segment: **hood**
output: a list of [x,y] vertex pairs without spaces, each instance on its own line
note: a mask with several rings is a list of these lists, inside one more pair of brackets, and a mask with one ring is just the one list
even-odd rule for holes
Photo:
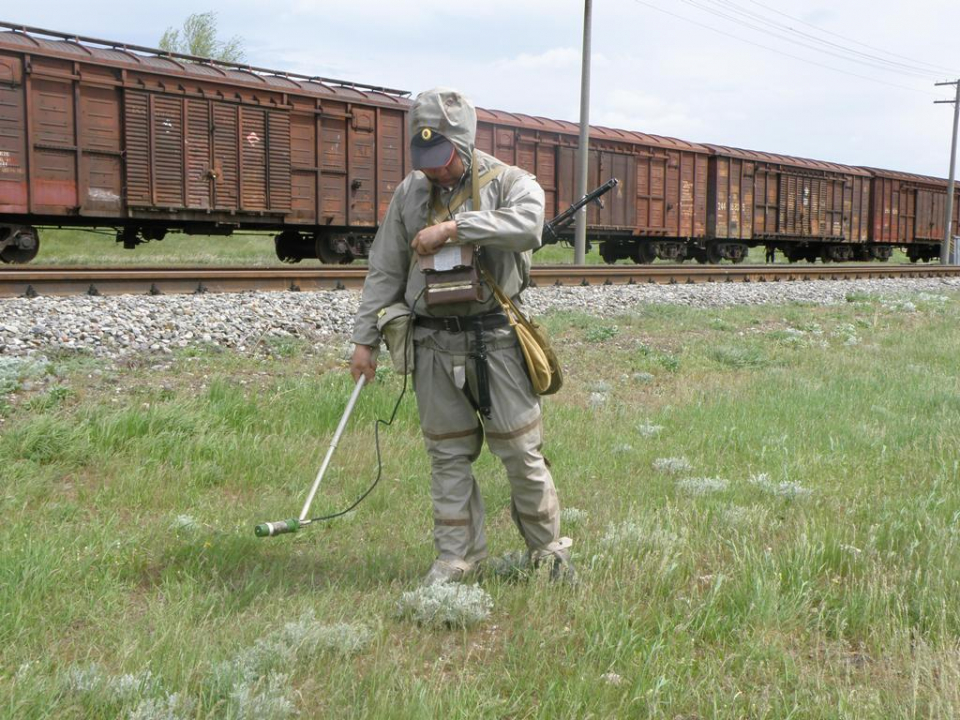
[[472,154],[475,144],[477,121],[476,111],[471,102],[459,92],[448,88],[438,87],[420,93],[414,101],[410,114],[410,138],[424,128],[429,128],[439,133],[449,140],[455,147],[466,169],[470,167]]

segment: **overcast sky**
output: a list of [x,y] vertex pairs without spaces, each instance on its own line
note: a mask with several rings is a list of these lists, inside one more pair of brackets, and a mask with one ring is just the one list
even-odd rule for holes
[[[859,165],[869,165],[947,177],[953,106],[932,104],[934,99],[952,99],[953,87],[935,88],[933,82],[960,77],[960,1],[946,0],[594,0],[591,120],[594,124]],[[303,0],[136,3],[113,0],[47,1],[9,4],[0,13],[5,21],[154,47],[166,27],[179,24],[190,12],[217,11],[222,35],[243,37],[249,64],[417,91],[439,84],[460,88],[480,106],[574,121],[578,120],[583,0],[494,0],[449,4],[392,0]],[[827,41],[827,55],[798,43],[815,44],[810,35]],[[854,50],[877,68],[848,61],[849,50]],[[753,24],[759,31],[716,14]]]

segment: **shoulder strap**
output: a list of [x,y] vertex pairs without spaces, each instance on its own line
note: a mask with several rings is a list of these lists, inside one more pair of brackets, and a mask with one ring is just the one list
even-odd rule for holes
[[433,203],[433,216],[431,224],[436,224],[451,218],[454,213],[470,198],[473,200],[473,208],[476,210],[480,209],[480,190],[490,182],[504,172],[507,166],[500,163],[480,174],[475,150],[472,159],[472,171],[470,187],[463,187],[453,198],[446,208],[440,201],[439,193],[435,189],[431,192]]
[[511,326],[522,325],[526,327],[530,325],[528,319],[516,305],[512,299],[507,295],[482,263],[479,264],[479,270],[482,278],[488,285],[503,309]]

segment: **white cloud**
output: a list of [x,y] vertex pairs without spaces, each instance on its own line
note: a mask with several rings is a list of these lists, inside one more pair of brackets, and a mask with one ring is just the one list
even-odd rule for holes
[[[950,142],[950,105],[933,105],[934,79],[954,79],[960,72],[956,43],[942,42],[943,28],[960,28],[960,1],[924,0],[904,5],[890,0],[763,0],[763,5],[891,53],[955,69],[928,81],[853,65],[734,26],[690,5],[664,0],[644,1],[709,27],[697,26],[630,0],[606,0],[593,6],[593,63],[591,117],[595,123],[702,141],[945,176]],[[218,12],[222,34],[246,38],[249,63],[416,91],[440,84],[458,87],[484,107],[574,121],[578,118],[583,0],[486,0],[481,3],[427,6],[389,0],[345,3],[340,0],[291,0],[271,5],[258,0],[209,0],[203,8]],[[17,7],[12,22],[153,46],[165,27],[178,24],[197,7],[189,0],[144,5],[114,0],[88,0],[83,6],[64,0],[47,0]],[[922,91],[918,93],[843,75],[814,64],[814,60]],[[737,0],[737,4],[807,32],[816,30],[766,11],[760,5]],[[732,39],[732,34],[803,57],[800,61]],[[843,39],[826,36],[842,45],[873,52]]]
[[683,103],[668,101],[662,97],[638,91],[623,88],[619,88],[597,97],[592,104],[595,109],[591,111],[591,123],[611,127],[665,135],[684,136],[696,135],[702,131],[702,122],[690,113],[689,108]]
[[[495,63],[495,67],[500,70],[518,70],[522,71],[543,70],[568,70],[575,69],[579,71],[581,64],[582,51],[580,48],[563,47],[550,49],[544,52],[537,54],[522,53],[516,57],[499,60]],[[602,69],[609,66],[609,62],[603,54],[593,53],[591,57],[591,65],[593,69]]]

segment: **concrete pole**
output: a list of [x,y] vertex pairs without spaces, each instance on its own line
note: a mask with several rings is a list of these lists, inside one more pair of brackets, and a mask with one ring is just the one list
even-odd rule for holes
[[954,106],[954,118],[950,156],[948,185],[947,190],[945,235],[941,251],[941,264],[947,264],[951,262],[950,244],[954,234],[953,225],[953,214],[955,179],[955,167],[958,133],[958,124],[960,124],[960,78],[956,81],[952,82],[937,83],[938,86],[951,84],[956,86],[956,96],[954,101],[935,101],[939,103],[947,103],[952,102]]
[[[575,201],[587,195],[587,186],[589,162],[589,105],[590,83],[591,31],[591,18],[592,0],[585,0],[582,61],[579,150],[578,155],[579,170],[577,178]],[[587,208],[583,207],[577,214],[575,227],[574,264],[581,265],[585,263],[586,234],[587,226]]]

